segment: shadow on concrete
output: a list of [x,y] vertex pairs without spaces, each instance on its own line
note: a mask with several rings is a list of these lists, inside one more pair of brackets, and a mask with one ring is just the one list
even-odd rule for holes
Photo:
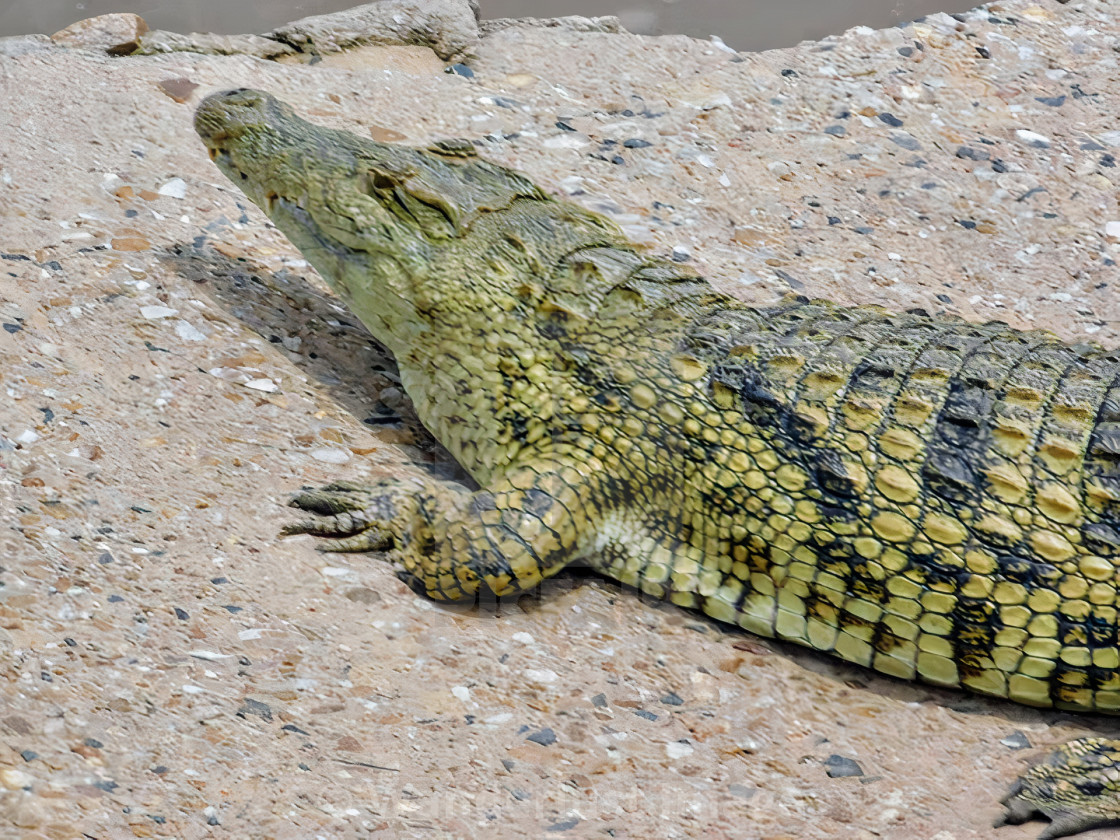
[[246,257],[231,258],[208,246],[203,236],[190,243],[181,243],[157,253],[157,258],[183,278],[205,288],[210,298],[220,307],[271,344],[325,391],[330,398],[368,427],[396,429],[408,443],[400,445],[412,465],[421,467],[437,477],[471,484],[469,476],[421,423],[409,398],[402,391],[395,361],[390,353],[345,306],[298,273],[284,269],[276,272]]

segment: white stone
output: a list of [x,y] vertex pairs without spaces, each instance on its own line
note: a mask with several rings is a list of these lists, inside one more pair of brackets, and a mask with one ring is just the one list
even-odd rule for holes
[[553,671],[549,669],[526,669],[523,674],[529,679],[535,682],[542,683],[550,683],[558,680],[558,675]]
[[334,447],[320,447],[310,451],[310,456],[316,460],[327,463],[341,464],[350,460],[350,453],[346,450]]
[[179,320],[176,324],[176,333],[181,339],[189,341],[202,341],[206,339],[206,335],[200,331],[188,322],[184,320]]
[[1029,130],[1020,129],[1015,132],[1019,139],[1033,146],[1049,146],[1051,142],[1049,138],[1045,136]]
[[181,178],[173,178],[162,185],[158,190],[159,195],[181,199],[185,198],[187,185],[185,181]]
[[546,148],[580,148],[588,144],[589,140],[585,135],[569,132],[551,137],[543,141],[541,145]]
[[173,316],[179,312],[176,309],[160,305],[152,305],[148,306],[141,306],[140,311],[142,317],[153,320],[165,318]]
[[676,759],[685,757],[691,755],[694,751],[694,747],[686,741],[676,741],[665,744],[665,749],[667,756],[671,759]]

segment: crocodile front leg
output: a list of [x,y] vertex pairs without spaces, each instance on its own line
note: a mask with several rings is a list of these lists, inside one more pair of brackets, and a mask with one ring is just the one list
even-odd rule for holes
[[304,533],[327,538],[317,546],[322,551],[381,552],[398,567],[400,576],[415,590],[439,601],[454,601],[474,596],[482,587],[502,596],[531,589],[585,552],[593,544],[600,504],[597,461],[592,458],[578,464],[552,461],[517,467],[487,488],[474,492],[449,482],[383,480],[370,485],[337,483],[298,494],[290,504],[317,516],[285,527],[284,535]]

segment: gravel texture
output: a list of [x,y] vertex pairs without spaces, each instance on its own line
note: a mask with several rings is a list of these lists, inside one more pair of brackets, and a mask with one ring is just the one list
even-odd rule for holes
[[[892,680],[805,651],[734,632],[577,571],[550,582],[533,597],[451,609],[417,598],[376,560],[316,554],[307,538],[278,540],[288,494],[303,484],[454,468],[416,425],[390,362],[285,241],[211,164],[191,128],[192,108],[211,90],[243,86],[268,89],[313,120],[384,140],[419,143],[450,136],[482,140],[481,152],[612,218],[654,250],[700,266],[725,291],[761,304],[789,291],[1050,329],[1070,340],[1118,344],[1120,26],[1117,2],[1018,0],[882,31],[862,29],[788,50],[746,55],[680,36],[637,37],[585,19],[487,27],[476,44],[469,3],[444,1],[414,20],[456,20],[454,38],[402,25],[402,45],[371,46],[296,63],[269,62],[267,44],[243,39],[254,54],[204,55],[211,41],[161,36],[159,55],[113,55],[141,28],[69,27],[65,45],[40,37],[0,39],[0,783],[0,836],[31,838],[546,837],[961,840],[1035,837],[1039,825],[991,830],[1004,786],[1040,751],[1079,734],[1120,732],[1114,720],[1028,709]],[[450,74],[426,43],[449,55],[472,49]]]

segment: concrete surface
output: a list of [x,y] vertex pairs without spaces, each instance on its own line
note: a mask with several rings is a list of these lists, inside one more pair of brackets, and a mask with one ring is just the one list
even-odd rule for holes
[[485,140],[482,152],[615,219],[657,252],[687,254],[725,290],[759,304],[788,291],[1049,328],[1068,339],[1117,345],[1119,77],[1116,2],[1016,0],[886,31],[859,30],[794,49],[743,56],[697,40],[518,25],[487,31],[467,63],[474,77],[448,74],[427,46],[365,46],[309,64],[180,51],[135,57],[32,38],[0,43],[0,837],[37,838],[545,837],[964,840],[1033,838],[1040,825],[991,830],[1003,789],[1029,759],[1076,734],[1118,732],[1116,721],[1030,709],[900,682],[722,627],[577,571],[513,602],[451,610],[421,600],[371,557],[318,555],[307,538],[278,540],[288,494],[303,484],[452,467],[410,419],[390,363],[296,253],[212,165],[190,127],[193,108],[208,91],[242,85],[271,90],[314,121],[411,144],[454,135]]

